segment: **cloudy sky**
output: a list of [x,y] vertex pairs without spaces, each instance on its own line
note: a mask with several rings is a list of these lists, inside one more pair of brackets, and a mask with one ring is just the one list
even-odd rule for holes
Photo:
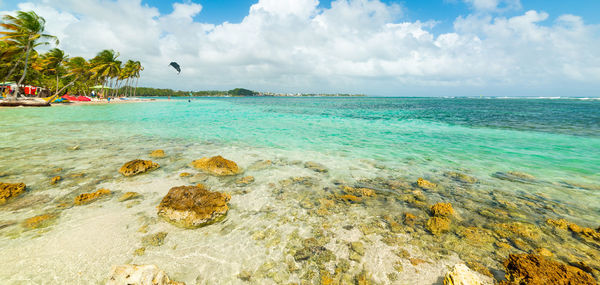
[[[0,0],[0,10],[9,13],[19,9],[35,11],[47,19],[47,32],[58,36],[61,41],[60,47],[73,56],[93,57],[101,49],[113,49],[120,52],[122,61],[129,59],[140,60],[145,68],[139,85],[184,90],[227,90],[240,86],[259,91],[288,92],[356,93],[387,96],[600,96],[600,14],[600,0],[553,1],[547,0],[326,0],[181,0],[40,0],[20,1]],[[183,70],[180,76],[166,66],[172,61],[180,62]]]

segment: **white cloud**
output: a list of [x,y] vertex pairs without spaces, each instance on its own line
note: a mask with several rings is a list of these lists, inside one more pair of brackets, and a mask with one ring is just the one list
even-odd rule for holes
[[520,0],[464,0],[467,4],[471,6],[474,10],[482,12],[497,12],[509,10],[516,10],[521,8]]
[[[572,15],[562,15],[551,23],[547,13],[531,11],[515,17],[494,17],[487,13],[479,13],[457,18],[452,32],[438,35],[431,32],[434,22],[404,22],[398,20],[402,13],[402,7],[387,5],[376,0],[339,0],[332,2],[331,9],[320,9],[316,0],[261,0],[250,8],[248,14],[241,23],[204,24],[192,21],[202,10],[202,5],[191,2],[176,3],[171,14],[161,15],[156,8],[144,6],[140,0],[53,0],[52,2],[34,1],[20,5],[20,9],[33,9],[47,19],[49,32],[61,37],[61,47],[72,55],[94,56],[100,50],[110,48],[120,51],[123,61],[130,58],[140,60],[145,67],[140,85],[181,89],[226,89],[244,87],[266,91],[297,92],[346,92],[391,95],[542,95],[570,90],[577,93],[559,95],[593,95],[600,85],[600,27],[585,24],[582,18]],[[493,1],[486,5],[483,0],[476,7],[502,9],[508,2]],[[183,70],[179,76],[166,66],[171,61],[179,61]]]

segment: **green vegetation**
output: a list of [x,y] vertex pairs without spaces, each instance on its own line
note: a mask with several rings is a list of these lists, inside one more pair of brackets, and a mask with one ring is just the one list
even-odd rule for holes
[[239,88],[227,91],[215,91],[217,90],[209,91],[177,91],[170,89],[160,89],[144,87],[139,87],[137,95],[142,96],[153,96],[164,97],[171,96],[175,97],[188,96],[200,97],[205,96],[258,96],[260,93],[253,91],[247,89]]
[[[28,12],[18,11],[16,16],[4,15],[0,24],[2,28],[0,40],[0,76],[4,82],[11,81],[16,82],[20,87],[24,84],[45,87],[45,95],[57,95],[65,93],[88,95],[94,86],[101,86],[98,91],[105,96],[135,96],[136,92],[135,88],[131,86],[134,80],[137,82],[143,69],[140,62],[129,60],[124,64],[118,59],[119,53],[112,50],[104,50],[88,61],[82,57],[70,57],[57,47],[41,54],[36,49],[41,46],[53,43],[58,44],[58,39],[51,35],[43,34],[45,27],[45,20],[32,11]],[[18,87],[12,99],[16,99],[20,95]]]

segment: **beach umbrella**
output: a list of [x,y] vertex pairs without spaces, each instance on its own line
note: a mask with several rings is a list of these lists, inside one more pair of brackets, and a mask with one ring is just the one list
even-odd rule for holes
[[181,71],[181,69],[179,64],[175,62],[172,62],[168,65],[171,66],[178,72],[179,75]]

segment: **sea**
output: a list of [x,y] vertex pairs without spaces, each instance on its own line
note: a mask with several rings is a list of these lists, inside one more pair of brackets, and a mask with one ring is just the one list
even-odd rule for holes
[[[503,262],[510,253],[550,253],[553,259],[569,264],[585,263],[596,279],[600,278],[600,244],[548,224],[548,219],[560,219],[596,230],[600,225],[600,100],[585,99],[308,97],[213,97],[151,100],[135,103],[0,109],[0,182],[27,184],[26,193],[0,206],[0,279],[2,284],[104,284],[113,266],[123,264],[155,264],[173,279],[193,284],[346,284],[367,280],[375,284],[441,284],[445,273],[457,264],[467,264],[487,285],[504,278]],[[172,187],[199,184],[232,195],[226,220],[196,229],[182,229],[157,217],[157,205]],[[238,176],[222,177],[210,176],[191,166],[192,160],[219,155],[235,162],[244,172]],[[454,211],[448,228],[439,233],[431,229],[432,204],[450,202]],[[124,163],[136,159],[150,159],[160,164],[157,170],[132,177],[124,177],[117,171]],[[75,196],[104,188],[112,191],[112,195],[83,206],[72,205]],[[28,227],[26,219],[47,214],[52,218],[40,227]],[[120,203],[119,198],[125,192],[138,192],[140,197]],[[165,150],[165,158],[151,158],[150,153],[158,149]],[[350,189],[370,189],[374,195],[358,195]],[[243,186],[238,179],[253,175],[254,182]],[[160,242],[146,242],[161,233]],[[57,183],[50,182],[54,176],[62,176]],[[343,198],[353,193],[360,199]]]

